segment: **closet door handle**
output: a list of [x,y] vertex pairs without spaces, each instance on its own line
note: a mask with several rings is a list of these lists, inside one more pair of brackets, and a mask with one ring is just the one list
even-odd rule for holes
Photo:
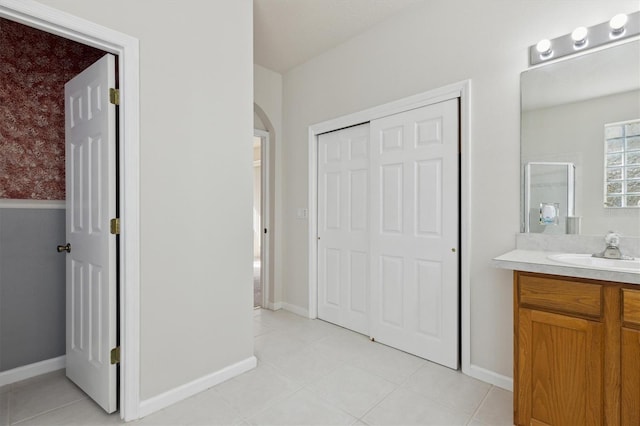
[[65,244],[67,245],[58,245],[57,248],[57,252],[62,253],[60,252],[65,252],[70,253],[71,251],[71,247],[70,243]]

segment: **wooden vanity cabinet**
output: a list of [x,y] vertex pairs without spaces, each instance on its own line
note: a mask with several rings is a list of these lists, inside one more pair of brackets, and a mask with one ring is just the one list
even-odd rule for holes
[[595,280],[514,271],[514,424],[522,425],[640,425],[640,288],[636,286]]
[[621,424],[626,425],[640,425],[640,290],[626,289],[622,289],[622,320],[623,326],[621,332]]

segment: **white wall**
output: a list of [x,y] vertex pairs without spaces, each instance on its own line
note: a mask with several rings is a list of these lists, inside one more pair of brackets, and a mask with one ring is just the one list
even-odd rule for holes
[[188,2],[145,0],[41,0],[45,4],[138,38],[140,42],[141,178],[141,399],[147,399],[253,356],[252,307],[252,136],[253,131],[252,0],[192,0]]
[[490,259],[515,247],[515,235],[519,230],[519,202],[520,190],[519,167],[520,73],[527,68],[528,47],[542,38],[552,38],[571,32],[576,26],[599,24],[617,13],[638,10],[637,1],[527,0],[430,0],[421,5],[382,23],[341,45],[286,73],[283,79],[283,106],[284,140],[282,169],[283,221],[287,227],[283,243],[284,301],[303,310],[307,309],[308,294],[308,250],[307,221],[295,218],[296,209],[308,205],[307,133],[309,125],[378,105],[465,79],[472,79],[471,136],[471,175],[471,362],[475,369],[503,379],[512,377],[512,276],[510,272],[493,268]]
[[254,102],[262,109],[277,132],[281,132],[282,126],[282,75],[261,66],[254,64]]
[[253,120],[254,125],[254,129],[260,129],[258,130],[268,131],[262,120],[256,112],[254,112],[254,122]]
[[271,262],[269,270],[269,309],[280,308],[282,301],[282,272],[283,268],[282,253],[283,230],[282,213],[282,156],[283,148],[282,137],[283,133],[282,120],[282,75],[258,65],[254,65],[254,102],[257,110],[255,114],[263,126],[263,130],[269,131],[270,142],[270,167],[269,171],[270,197],[270,213],[271,223],[269,232],[271,232],[270,244]]

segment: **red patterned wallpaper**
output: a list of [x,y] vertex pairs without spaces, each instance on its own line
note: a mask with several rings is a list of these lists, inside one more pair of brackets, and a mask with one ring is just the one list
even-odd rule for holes
[[104,55],[102,51],[4,19],[0,18],[0,198],[11,199],[65,200],[64,95],[64,84],[84,69]]

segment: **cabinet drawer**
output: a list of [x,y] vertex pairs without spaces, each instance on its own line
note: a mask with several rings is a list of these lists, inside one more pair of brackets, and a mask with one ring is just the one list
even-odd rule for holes
[[539,276],[519,274],[519,301],[521,306],[539,308],[593,318],[600,319],[602,314],[602,285],[576,281],[572,281]]
[[640,291],[631,289],[622,289],[623,299],[623,309],[622,318],[625,323],[633,324],[640,326]]

